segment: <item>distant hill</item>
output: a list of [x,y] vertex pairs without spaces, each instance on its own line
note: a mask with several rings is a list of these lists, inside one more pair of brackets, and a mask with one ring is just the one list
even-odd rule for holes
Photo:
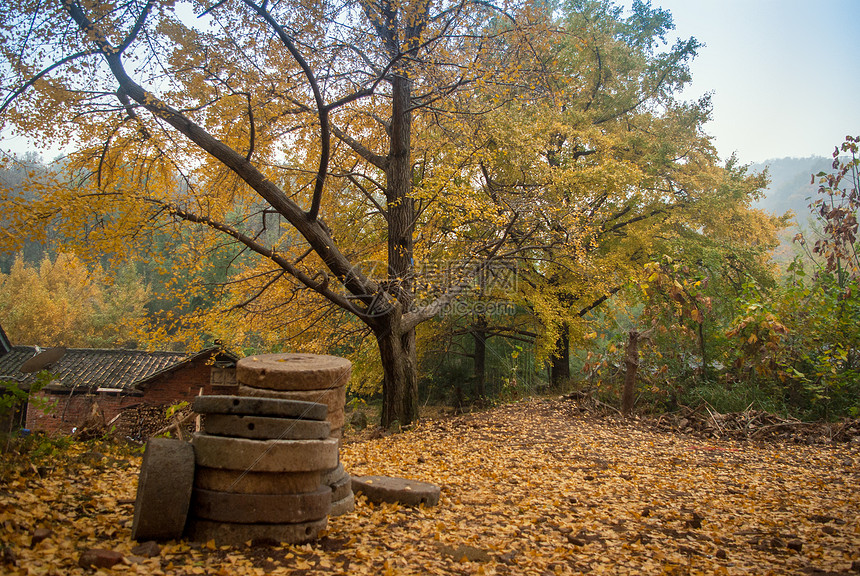
[[832,171],[832,158],[818,157],[790,158],[771,159],[764,162],[750,165],[751,170],[757,172],[767,168],[771,182],[763,199],[755,203],[754,207],[760,208],[779,216],[791,210],[794,214],[794,225],[782,231],[779,235],[780,245],[773,251],[772,256],[776,262],[784,266],[802,253],[801,247],[792,240],[800,229],[808,236],[811,214],[809,203],[817,196],[818,182],[811,183],[812,175],[822,171],[828,172]]
[[771,183],[766,192],[766,197],[756,203],[755,207],[761,208],[777,215],[781,215],[790,210],[795,213],[796,221],[803,228],[807,228],[807,221],[810,210],[808,206],[812,198],[817,194],[818,184],[811,184],[811,176],[821,171],[831,171],[832,158],[818,157],[792,158],[771,159],[761,163],[752,164],[751,169],[756,172],[768,168]]

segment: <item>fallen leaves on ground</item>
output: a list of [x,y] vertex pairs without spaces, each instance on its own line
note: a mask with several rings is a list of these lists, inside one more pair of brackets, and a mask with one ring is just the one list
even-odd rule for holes
[[[89,574],[77,562],[83,552],[94,547],[121,552],[126,560],[102,573],[155,574],[375,574],[855,574],[860,573],[860,447],[857,443],[820,446],[707,440],[651,430],[633,421],[586,417],[568,399],[527,401],[476,414],[426,421],[406,433],[345,442],[340,458],[353,475],[389,475],[436,483],[442,487],[442,501],[434,508],[407,508],[391,504],[373,506],[359,495],[355,512],[331,519],[323,538],[308,545],[270,547],[244,546],[236,548],[181,541],[165,543],[156,557],[136,557],[129,539],[139,457],[93,458],[77,446],[52,470],[9,475],[0,487],[0,547],[4,547],[5,572],[12,574]],[[51,534],[30,547],[36,529],[50,529]]]

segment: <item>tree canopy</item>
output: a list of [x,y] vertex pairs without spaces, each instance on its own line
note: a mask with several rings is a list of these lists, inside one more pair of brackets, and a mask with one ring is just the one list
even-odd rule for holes
[[372,334],[382,370],[383,424],[412,422],[417,416],[417,327],[467,295],[488,270],[508,269],[523,278],[512,298],[534,314],[546,350],[552,350],[574,317],[617,290],[652,257],[684,237],[704,238],[740,226],[757,227],[748,202],[761,182],[721,165],[703,129],[711,103],[678,101],[677,92],[689,79],[688,63],[700,45],[693,39],[666,44],[672,24],[669,13],[636,0],[629,15],[607,0],[580,0],[561,3],[458,1],[258,2],[251,0],[181,3],[140,0],[112,3],[78,0],[27,0],[0,12],[2,44],[0,127],[69,148],[63,174],[40,183],[33,199],[6,193],[12,209],[3,242],[12,247],[36,229],[60,231],[69,250],[119,261],[144,254],[177,278],[200,275],[212,253],[230,254],[221,261],[224,271],[196,295],[219,303],[207,319],[197,315],[186,326],[242,336],[255,331],[269,342],[313,330],[329,345],[352,333],[351,350],[369,354],[363,335]]

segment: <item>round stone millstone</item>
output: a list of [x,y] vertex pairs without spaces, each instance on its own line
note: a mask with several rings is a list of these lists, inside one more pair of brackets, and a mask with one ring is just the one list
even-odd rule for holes
[[321,483],[328,485],[332,485],[343,478],[348,476],[347,472],[346,472],[342,462],[338,462],[337,466],[325,472],[322,476]]
[[312,420],[327,420],[327,408],[324,404],[302,401],[295,399],[282,399],[270,397],[250,397],[218,395],[199,396],[194,399],[192,409],[196,412],[202,414],[220,414],[266,416],[275,417]]
[[203,429],[207,434],[251,439],[323,439],[330,436],[330,424],[324,420],[303,420],[258,416],[219,414],[206,414],[203,419]]
[[324,471],[334,468],[338,462],[338,440],[329,438],[322,440],[256,440],[215,436],[204,434],[195,434],[192,441],[195,453],[196,464],[203,467],[252,472],[303,472]]
[[345,386],[340,386],[335,388],[314,390],[273,390],[244,385],[238,385],[238,391],[241,396],[256,397],[264,397],[318,403],[325,404],[328,408],[328,412],[331,413],[337,410],[343,410],[346,394],[346,390]]
[[410,506],[435,506],[439,501],[441,491],[439,487],[432,484],[406,479],[383,476],[369,476],[365,477],[352,477],[352,491],[357,494],[364,494],[369,501],[376,503],[398,503]]
[[351,363],[346,359],[335,356],[293,353],[258,355],[240,359],[237,364],[236,378],[239,384],[259,388],[275,390],[321,390],[346,386],[351,373]]
[[278,473],[270,472],[250,472],[202,467],[197,466],[194,481],[195,488],[214,491],[250,494],[296,494],[316,491],[321,485],[321,472],[282,472]]
[[[345,422],[345,413],[344,409],[345,397],[345,388],[338,388],[327,390],[297,391],[272,390],[240,385],[237,390],[245,397],[270,398],[284,400],[300,401],[300,398],[319,398],[320,403],[326,404],[328,411],[327,419],[333,430],[342,428]],[[332,402],[328,405],[326,401]]]
[[332,502],[330,516],[338,516],[352,512],[355,507],[354,495],[351,491],[348,496],[336,501]]
[[326,518],[332,506],[331,491],[328,487],[323,486],[312,492],[300,494],[238,494],[227,492],[219,492],[199,489],[195,490],[190,513],[196,518],[241,524],[295,524]]
[[351,478],[348,474],[335,482],[329,485],[331,492],[331,498],[332,502],[341,500],[348,497],[352,497],[353,495],[351,487]]
[[131,535],[132,539],[140,541],[155,540],[167,540],[181,538],[186,523],[194,480],[195,462],[194,450],[191,444],[177,439],[153,438],[147,442],[142,461],[138,482]]
[[341,429],[345,422],[345,415],[344,408],[342,407],[335,411],[329,413],[328,420],[330,424],[332,429]]
[[213,539],[217,545],[229,545],[240,546],[249,541],[260,544],[300,544],[314,540],[327,524],[327,518],[296,524],[243,524],[211,521],[192,517],[189,520],[186,532],[189,539],[199,542],[207,542]]

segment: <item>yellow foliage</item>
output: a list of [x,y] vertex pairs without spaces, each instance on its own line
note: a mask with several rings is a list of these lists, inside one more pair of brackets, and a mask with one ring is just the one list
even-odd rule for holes
[[100,266],[88,267],[74,255],[62,253],[52,260],[46,256],[38,267],[27,265],[19,255],[8,274],[0,274],[0,321],[13,344],[52,346],[89,347],[110,347],[132,344],[136,327],[142,319],[148,291],[133,278],[127,277],[111,285]]

